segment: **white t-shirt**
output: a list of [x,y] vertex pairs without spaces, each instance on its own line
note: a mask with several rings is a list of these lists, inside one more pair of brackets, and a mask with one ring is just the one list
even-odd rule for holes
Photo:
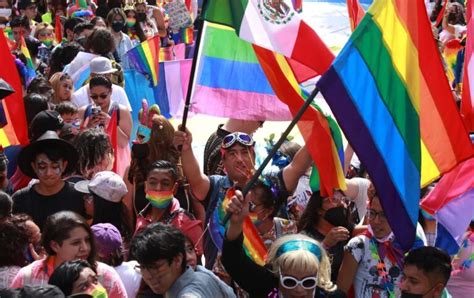
[[[378,260],[372,257],[371,248],[371,241],[366,235],[360,235],[351,239],[345,248],[354,258],[359,265],[354,280],[355,297],[359,298],[368,297],[372,297],[389,298],[389,292],[385,290],[384,286],[390,287],[395,290],[395,287],[398,285],[401,278],[401,268],[396,264],[392,264],[387,255],[383,260],[385,265],[386,271],[383,271],[378,268]],[[386,278],[383,278],[384,274],[386,274]]]
[[135,261],[130,261],[128,262],[123,262],[121,265],[114,268],[120,277],[123,283],[127,293],[127,297],[136,297],[140,287],[140,283],[142,278],[141,274],[134,267],[139,264]]
[[[72,102],[79,108],[86,106],[93,103],[89,96],[89,83],[79,89],[73,93],[72,98]],[[124,89],[118,85],[112,84],[112,90],[111,101],[116,102],[128,108],[128,110],[132,111],[130,103],[127,95]]]

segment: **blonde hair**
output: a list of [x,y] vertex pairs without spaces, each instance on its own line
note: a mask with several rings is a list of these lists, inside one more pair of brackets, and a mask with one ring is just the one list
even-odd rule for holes
[[[62,81],[66,80],[70,80],[72,84],[73,83],[72,79],[68,74],[61,72],[56,72],[56,73],[52,75],[49,81],[52,87],[55,92],[52,101],[55,104],[59,104],[61,101],[58,97],[60,85]],[[75,90],[71,90],[71,95],[74,91]]]
[[36,23],[34,36],[37,40],[41,31],[45,30],[49,30],[52,34],[54,33],[54,29],[50,24],[43,22],[37,24]]
[[[273,273],[278,276],[280,270],[287,272],[291,271],[295,272],[299,271],[312,272],[317,273],[318,278],[318,282],[317,286],[326,291],[334,291],[337,287],[331,281],[331,267],[329,259],[326,252],[319,242],[303,234],[293,234],[280,237],[273,243],[268,254],[267,263],[272,265]],[[287,243],[296,240],[296,241],[309,242],[317,246],[320,252],[320,257],[316,256],[315,253],[307,249],[302,248],[281,252],[280,248]]]

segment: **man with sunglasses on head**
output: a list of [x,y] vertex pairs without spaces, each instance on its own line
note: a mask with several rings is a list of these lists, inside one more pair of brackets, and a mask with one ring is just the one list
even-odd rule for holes
[[[183,171],[190,185],[192,193],[196,199],[202,202],[206,210],[205,224],[207,225],[216,208],[217,204],[222,201],[225,196],[228,189],[233,188],[238,188],[243,189],[254,173],[255,169],[255,160],[254,141],[250,135],[240,132],[234,132],[229,134],[223,138],[220,151],[226,176],[217,175],[207,176],[201,172],[198,162],[192,150],[192,135],[187,128],[185,132],[179,130],[175,132],[174,142],[175,146],[181,146],[181,159],[183,167]],[[286,167],[278,173],[279,191],[291,194],[296,188],[300,176],[304,174],[306,170],[311,164],[311,158],[305,146],[298,151],[292,162]],[[216,259],[218,248],[207,230],[203,239],[204,253],[206,260],[206,268],[212,268]]]
[[[102,76],[106,76],[110,80],[112,80],[112,75],[118,70],[112,67],[112,63],[109,58],[103,57],[95,57],[90,62],[90,66],[91,78],[98,75]],[[90,88],[89,84],[87,84],[75,91],[72,96],[72,102],[79,108],[86,106],[93,103],[90,97]],[[116,102],[126,107],[130,112],[132,109],[128,97],[125,91],[122,87],[112,83],[112,91],[111,98],[112,102]],[[74,68],[73,64],[80,64],[80,63],[72,61],[68,71],[70,76]],[[77,60],[81,57],[76,57]]]

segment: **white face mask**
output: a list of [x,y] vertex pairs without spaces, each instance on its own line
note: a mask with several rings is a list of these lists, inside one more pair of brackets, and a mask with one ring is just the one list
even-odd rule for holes
[[0,17],[10,18],[9,17],[11,16],[12,10],[9,8],[0,8]]

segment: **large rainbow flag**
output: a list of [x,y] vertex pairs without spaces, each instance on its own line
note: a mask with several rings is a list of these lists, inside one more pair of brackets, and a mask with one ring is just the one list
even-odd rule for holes
[[0,57],[2,57],[2,67],[0,67],[0,77],[6,81],[15,91],[14,93],[3,99],[1,103],[6,117],[7,125],[0,129],[0,145],[5,148],[14,145],[25,145],[29,143],[28,134],[28,130],[22,92],[22,86],[19,74],[15,65],[14,58],[10,52],[9,45],[2,29],[0,29]]
[[138,45],[130,50],[125,54],[128,58],[130,62],[135,68],[135,69],[141,73],[149,76],[150,80],[154,86],[158,86],[159,68],[160,42],[160,37],[157,35],[142,42]]
[[216,24],[206,23],[204,28],[196,75],[191,108],[193,112],[216,116],[248,120],[290,120],[292,117],[285,104],[279,101],[267,79],[256,57],[251,44],[238,38],[232,28]]
[[25,85],[28,86],[32,79],[36,77],[36,73],[34,65],[31,56],[27,47],[26,44],[25,40],[23,36],[21,36],[20,39],[20,50],[25,57],[26,59],[26,68],[25,81]]
[[473,155],[473,149],[454,102],[451,98],[451,91],[442,67],[441,58],[434,40],[423,0],[410,1],[400,0],[375,0],[341,52],[330,68],[319,81],[318,85],[351,145],[366,168],[376,188],[391,227],[403,248],[409,249],[414,241],[418,217],[420,185],[425,185],[451,169],[457,164]]

